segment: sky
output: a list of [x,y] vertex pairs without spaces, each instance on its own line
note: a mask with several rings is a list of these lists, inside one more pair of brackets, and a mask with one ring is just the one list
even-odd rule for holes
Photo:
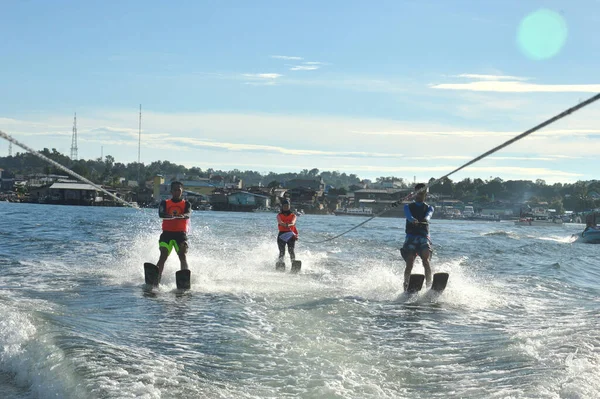
[[[414,182],[440,177],[498,145],[600,92],[600,0],[557,1],[515,0],[389,0],[219,1],[90,0],[86,1],[0,0],[0,130],[34,149],[53,148],[70,156],[74,114],[77,113],[77,158],[90,159],[111,155],[121,163],[164,161],[205,169],[299,172],[304,169],[353,173],[364,179],[395,175]],[[560,182],[598,179],[600,147],[600,100],[449,177],[454,181],[471,178]],[[0,139],[0,155],[8,156],[9,142]],[[142,109],[140,146],[139,124],[140,104]],[[13,155],[24,150],[13,145]]]

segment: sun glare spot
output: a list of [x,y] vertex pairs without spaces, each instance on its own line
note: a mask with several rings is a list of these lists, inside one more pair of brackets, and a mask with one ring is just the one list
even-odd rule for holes
[[543,60],[551,58],[558,54],[564,45],[566,41],[568,33],[567,25],[563,17],[559,14],[553,11],[546,9],[540,9],[526,16],[520,23],[517,36],[517,43],[521,51],[529,58],[536,60]]

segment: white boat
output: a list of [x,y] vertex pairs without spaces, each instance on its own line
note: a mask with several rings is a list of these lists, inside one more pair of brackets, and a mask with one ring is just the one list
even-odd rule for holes
[[374,215],[373,210],[372,208],[364,207],[362,208],[347,208],[339,209],[334,211],[334,214],[338,216],[342,216],[346,215],[353,216],[369,216],[369,217]]
[[475,216],[474,207],[472,206],[465,206],[463,211],[462,214],[464,218],[469,218]]

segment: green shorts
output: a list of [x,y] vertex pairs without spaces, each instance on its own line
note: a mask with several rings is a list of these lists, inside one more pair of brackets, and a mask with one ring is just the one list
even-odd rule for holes
[[187,245],[187,234],[184,232],[177,232],[163,231],[159,239],[159,247],[165,247],[168,251],[169,255],[174,248],[177,254],[179,253],[181,245],[185,242]]

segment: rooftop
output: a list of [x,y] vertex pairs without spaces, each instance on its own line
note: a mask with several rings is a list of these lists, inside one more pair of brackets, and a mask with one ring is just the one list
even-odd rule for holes
[[100,189],[94,186],[89,184],[77,183],[55,183],[49,188],[52,189],[57,189],[74,190],[95,191],[100,191]]

